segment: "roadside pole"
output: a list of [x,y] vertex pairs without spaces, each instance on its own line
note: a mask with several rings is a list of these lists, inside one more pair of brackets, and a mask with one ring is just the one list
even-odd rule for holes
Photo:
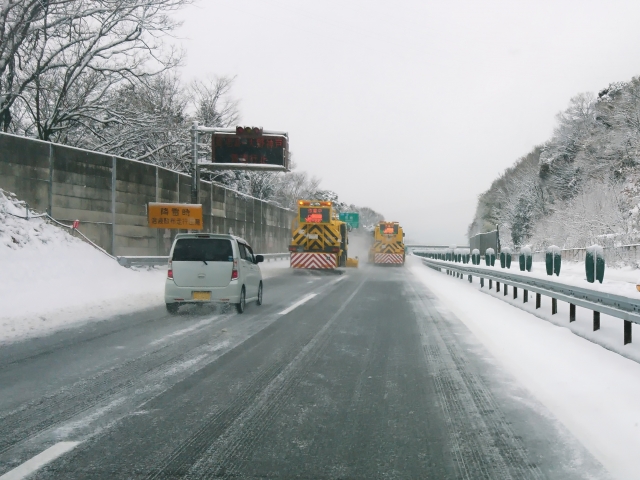
[[199,204],[199,177],[198,154],[199,131],[198,122],[194,120],[192,127],[192,153],[193,157],[192,174],[191,197],[191,204]]

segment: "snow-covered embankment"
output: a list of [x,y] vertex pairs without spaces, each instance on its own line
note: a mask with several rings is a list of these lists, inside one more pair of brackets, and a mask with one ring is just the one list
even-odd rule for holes
[[123,268],[117,262],[60,228],[54,226],[39,218],[24,220],[11,215],[25,216],[25,210],[13,196],[0,189],[0,267],[3,273],[3,280],[0,289],[0,342],[47,334],[57,329],[81,322],[95,320],[139,309],[163,305],[163,284],[167,269],[137,270]]

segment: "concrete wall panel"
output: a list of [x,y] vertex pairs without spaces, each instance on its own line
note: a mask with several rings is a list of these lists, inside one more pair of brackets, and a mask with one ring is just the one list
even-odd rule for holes
[[[107,251],[117,255],[166,255],[178,230],[152,229],[147,226],[146,207],[148,202],[191,203],[191,176],[145,163],[7,134],[0,134],[0,187],[15,194],[38,212],[50,210],[54,218],[70,222],[76,219],[80,220],[80,231]],[[290,241],[290,224],[292,212],[224,188],[220,185],[202,181],[200,187],[205,231],[217,233],[233,233],[244,237],[259,253],[285,252]]]

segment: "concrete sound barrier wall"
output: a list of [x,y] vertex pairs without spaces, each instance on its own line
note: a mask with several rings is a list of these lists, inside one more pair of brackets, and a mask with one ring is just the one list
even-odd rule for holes
[[[14,193],[36,211],[49,213],[53,218],[65,222],[80,220],[80,230],[93,241],[114,255],[167,255],[174,236],[181,230],[156,229],[147,227],[146,206],[150,202],[190,203],[191,176],[147,163],[13,135],[0,133],[0,188]],[[245,238],[259,253],[277,253],[287,251],[290,240],[290,227],[294,212],[206,181],[201,181],[200,188],[203,207],[204,232],[232,233]]]

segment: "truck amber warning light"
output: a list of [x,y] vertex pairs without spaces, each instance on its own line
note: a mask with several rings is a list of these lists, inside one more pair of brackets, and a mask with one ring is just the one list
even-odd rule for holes
[[299,217],[301,223],[330,223],[330,208],[312,208],[300,207],[300,213]]

